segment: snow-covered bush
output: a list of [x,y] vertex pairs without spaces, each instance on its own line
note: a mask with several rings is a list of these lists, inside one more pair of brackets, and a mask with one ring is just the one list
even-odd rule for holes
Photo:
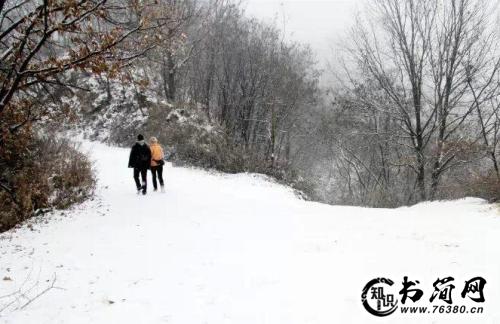
[[[487,200],[490,202],[496,202],[500,201],[500,179],[498,175],[495,170],[489,170],[483,173],[477,173],[468,177],[463,179],[458,184],[465,193],[466,196],[479,197]],[[464,194],[460,195],[464,197]]]
[[[52,136],[43,138],[32,134],[22,138],[18,137],[18,147],[11,146],[7,148],[17,153],[9,156],[7,164],[1,173],[2,178],[8,178],[14,189],[10,192],[6,190],[0,191],[0,233],[35,214],[40,210],[51,208],[66,208],[75,203],[81,202],[93,194],[95,182],[90,161],[84,154],[77,150],[74,144],[66,140],[59,140]],[[16,172],[12,172],[12,168],[16,168]]]
[[165,107],[157,106],[150,110],[150,114],[143,131],[149,136],[156,136],[171,151],[175,152],[173,158],[176,163],[182,163],[207,168],[213,168],[221,171],[230,172],[241,172],[244,168],[243,156],[238,147],[234,145],[221,127],[212,124],[197,105],[185,103],[186,104],[178,104],[177,107]]

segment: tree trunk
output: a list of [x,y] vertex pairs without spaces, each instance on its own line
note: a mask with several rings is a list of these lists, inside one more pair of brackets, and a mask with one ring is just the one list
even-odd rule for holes
[[176,98],[176,79],[175,81],[176,75],[176,68],[175,61],[173,55],[170,51],[167,51],[167,84],[168,90],[167,97],[170,101],[174,101]]

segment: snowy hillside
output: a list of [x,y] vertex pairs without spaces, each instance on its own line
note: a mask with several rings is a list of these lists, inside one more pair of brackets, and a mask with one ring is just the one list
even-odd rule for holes
[[[46,223],[38,221],[0,235],[0,323],[214,323],[270,323],[452,323],[500,323],[500,281],[500,218],[496,207],[474,199],[453,202],[429,203],[394,210],[331,206],[299,200],[290,189],[253,175],[221,175],[193,169],[166,167],[166,194],[149,192],[147,196],[136,196],[131,171],[127,167],[128,150],[88,142],[85,146],[96,162],[99,181],[97,198],[70,211],[54,213]],[[382,319],[368,314],[361,303],[361,291],[367,282],[376,277],[391,277],[399,286],[405,275],[419,281],[425,293],[423,300],[428,303],[434,280],[451,275],[457,280],[454,298],[458,304],[469,304],[459,296],[465,280],[478,276],[486,278],[484,314],[432,314],[408,315],[397,313]]]

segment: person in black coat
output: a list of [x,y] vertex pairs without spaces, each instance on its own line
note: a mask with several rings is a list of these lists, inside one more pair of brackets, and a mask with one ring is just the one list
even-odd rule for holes
[[[142,189],[142,194],[145,195],[147,191],[147,170],[149,169],[151,162],[151,152],[149,146],[145,143],[143,135],[139,134],[137,137],[137,142],[133,146],[131,150],[128,167],[134,169],[133,174],[137,189],[138,195]],[[142,180],[142,186],[139,178],[140,173]]]

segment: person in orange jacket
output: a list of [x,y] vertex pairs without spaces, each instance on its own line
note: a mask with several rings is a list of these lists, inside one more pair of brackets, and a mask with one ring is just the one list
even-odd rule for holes
[[164,152],[162,146],[158,142],[157,137],[151,137],[149,143],[150,141],[151,159],[151,170],[152,174],[154,191],[157,191],[157,177],[161,187],[161,191],[164,192],[163,170],[164,160]]

